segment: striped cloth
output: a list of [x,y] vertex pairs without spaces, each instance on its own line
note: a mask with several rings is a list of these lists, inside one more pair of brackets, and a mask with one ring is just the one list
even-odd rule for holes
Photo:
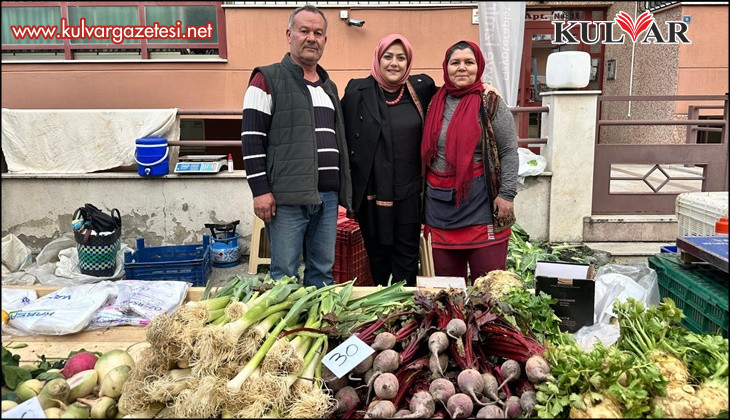
[[[266,153],[268,146],[267,134],[271,125],[272,115],[272,97],[268,89],[265,79],[261,73],[257,73],[251,81],[244,96],[242,130],[241,134],[243,151],[244,165],[251,190],[254,197],[271,192],[268,177],[266,173]],[[335,130],[335,111],[333,103],[322,87],[322,81],[310,82],[305,80],[311,97],[314,109],[318,159],[318,191],[339,191],[339,153]]]

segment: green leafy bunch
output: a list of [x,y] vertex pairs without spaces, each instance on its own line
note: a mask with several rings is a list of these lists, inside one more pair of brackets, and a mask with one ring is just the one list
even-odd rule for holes
[[584,395],[593,401],[600,401],[606,398],[613,398],[621,408],[623,416],[628,418],[645,417],[658,417],[661,412],[652,412],[650,402],[655,395],[666,395],[666,380],[653,362],[642,361],[630,352],[624,351],[614,346],[608,348],[598,341],[591,352],[584,352],[570,334],[564,333],[561,339],[562,343],[557,345],[548,345],[545,356],[551,366],[551,374],[557,379],[556,383],[545,382],[537,385],[537,415],[542,418],[566,417],[572,407],[583,410],[587,410]]
[[684,317],[683,311],[677,307],[672,299],[664,298],[658,305],[645,308],[641,301],[630,298],[623,303],[617,301],[614,305],[614,312],[618,315],[621,332],[617,345],[625,349],[634,351],[638,356],[646,356],[655,350],[663,351],[680,359],[687,368],[691,377],[698,383],[708,379],[722,379],[728,377],[729,344],[728,339],[716,334],[701,334],[690,331],[681,325],[681,321]]
[[[577,247],[564,243],[552,245],[546,242],[530,242],[529,235],[519,224],[514,224],[511,229],[511,235],[508,243],[507,270],[515,272],[524,281],[527,288],[531,288],[535,286],[534,277],[534,273],[537,261],[560,261],[564,253],[580,254]],[[570,261],[581,263],[585,263],[585,258],[575,255],[570,258]]]
[[561,321],[559,317],[555,314],[551,306],[557,303],[557,300],[553,299],[547,294],[542,291],[536,296],[526,289],[522,288],[512,288],[508,293],[504,301],[498,304],[498,310],[503,314],[505,319],[517,327],[524,333],[532,332],[543,345],[549,341],[557,341],[561,335],[559,325]]

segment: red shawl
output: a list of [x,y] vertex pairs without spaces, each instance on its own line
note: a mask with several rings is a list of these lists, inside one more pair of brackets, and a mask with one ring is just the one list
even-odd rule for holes
[[446,135],[446,150],[447,172],[453,174],[455,169],[456,206],[458,206],[465,196],[471,179],[473,157],[477,143],[481,134],[481,127],[479,123],[479,111],[482,100],[481,96],[484,89],[481,79],[485,68],[485,62],[479,46],[469,41],[463,41],[470,45],[475,55],[477,63],[477,76],[474,83],[466,87],[458,88],[451,82],[447,70],[449,57],[448,49],[442,65],[444,80],[444,85],[437,91],[430,104],[425,124],[421,148],[422,166],[422,172],[425,176],[426,169],[436,155],[438,138],[442,128],[442,122],[446,98],[447,94],[456,97],[462,97],[449,124]]

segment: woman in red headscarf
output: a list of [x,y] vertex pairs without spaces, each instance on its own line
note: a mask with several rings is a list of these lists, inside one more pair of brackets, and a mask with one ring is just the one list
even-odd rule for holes
[[433,97],[426,119],[421,151],[423,170],[426,180],[426,190],[424,196],[425,234],[431,235],[435,273],[441,276],[469,277],[473,280],[493,270],[505,269],[508,243],[514,218],[513,200],[516,195],[517,176],[519,163],[516,132],[512,115],[502,98],[491,86],[480,81],[486,64],[477,44],[467,41],[459,41],[447,50],[443,64],[444,84]]
[[353,208],[363,236],[373,279],[376,284],[386,285],[392,275],[393,282],[405,280],[414,287],[418,269],[418,256],[421,226],[420,195],[422,186],[420,148],[425,112],[436,89],[434,81],[425,74],[409,75],[414,60],[410,43],[403,35],[391,34],[380,40],[375,50],[369,77],[351,80],[348,84],[341,102],[350,159],[353,193]]

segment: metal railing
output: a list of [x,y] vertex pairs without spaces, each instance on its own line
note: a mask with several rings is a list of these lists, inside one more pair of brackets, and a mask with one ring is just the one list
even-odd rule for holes
[[[240,140],[180,140],[176,141],[168,141],[168,145],[173,146],[206,146],[217,147],[240,146]],[[178,116],[184,116],[188,117],[193,116],[219,116],[242,115],[242,110],[178,110]],[[519,113],[536,113],[534,112],[549,113],[549,107],[508,107],[516,121]],[[548,139],[543,137],[535,138],[518,138],[518,146],[525,147],[529,145],[540,144],[546,144]]]
[[[635,96],[598,96],[596,123],[592,213],[597,214],[674,214],[676,195],[682,192],[698,191],[725,191],[728,187],[728,94],[719,95]],[[635,102],[650,101],[689,102],[688,109],[702,107],[691,103],[701,101],[722,101],[723,105],[715,104],[705,106],[724,110],[722,120],[701,120],[696,113],[688,112],[687,119],[644,120],[602,119],[603,103],[608,102]],[[601,127],[655,126],[686,126],[688,134],[700,125],[721,133],[720,143],[697,144],[684,142],[676,143],[676,138],[661,142],[645,142],[664,134],[659,130],[650,133],[633,143],[610,144],[601,141]],[[650,192],[620,188],[618,184],[627,182],[650,190]],[[675,110],[672,116],[682,115]]]

